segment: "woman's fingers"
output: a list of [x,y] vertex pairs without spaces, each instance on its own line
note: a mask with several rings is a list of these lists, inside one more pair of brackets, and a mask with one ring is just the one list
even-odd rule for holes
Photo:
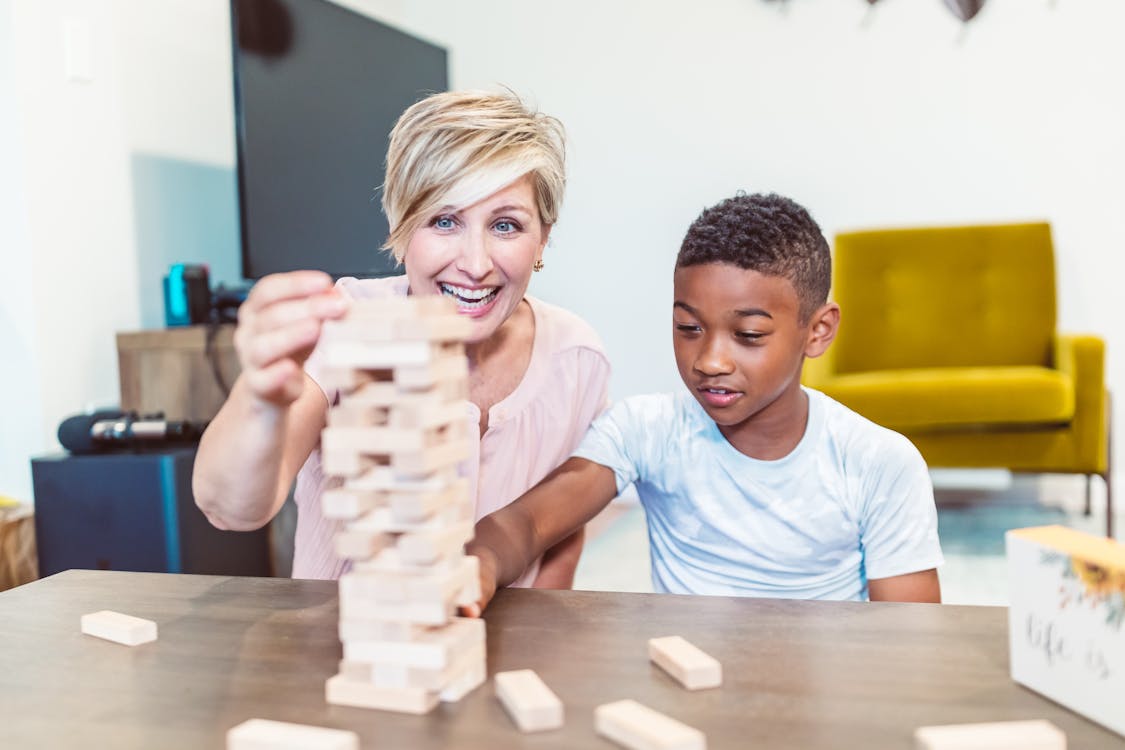
[[300,364],[296,360],[299,355],[306,355],[320,335],[321,323],[314,319],[300,320],[278,329],[247,336],[241,341],[240,350],[244,370],[252,370],[266,367],[283,358],[293,359],[295,364]]
[[244,372],[245,381],[251,392],[264,401],[281,404],[291,403],[301,394],[304,384],[304,372],[293,359],[282,359],[266,367]]
[[240,314],[251,314],[277,302],[290,299],[302,299],[331,290],[333,286],[332,278],[328,274],[318,271],[295,271],[265,276],[254,285],[240,309]]

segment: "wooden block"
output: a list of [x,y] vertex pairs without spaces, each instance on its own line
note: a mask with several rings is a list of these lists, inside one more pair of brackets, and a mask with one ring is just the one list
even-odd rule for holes
[[339,621],[339,637],[342,642],[353,641],[386,641],[407,642],[417,640],[425,636],[430,630],[429,626],[417,625],[412,623],[341,617]]
[[470,449],[468,440],[462,437],[414,452],[396,452],[390,455],[390,466],[396,473],[410,477],[424,476],[444,468],[454,467],[469,457]]
[[429,366],[444,355],[443,347],[427,341],[397,341],[378,343],[355,341],[344,338],[333,338],[329,328],[331,320],[325,323],[325,329],[320,346],[326,365],[333,368],[351,367],[358,369],[396,369],[400,367],[410,367]]
[[471,517],[473,506],[468,478],[461,477],[444,489],[433,492],[420,493],[416,492],[398,492],[388,493],[387,503],[395,520],[402,522],[420,522],[431,518],[438,512],[444,508],[461,504],[468,506],[467,517]]
[[152,621],[108,610],[81,615],[81,633],[130,646],[134,646],[157,640],[157,624]]
[[442,571],[451,571],[457,567],[465,556],[463,549],[459,547],[453,550],[450,554],[423,564],[410,563],[404,562],[397,549],[392,547],[381,551],[369,560],[357,561],[353,563],[353,571],[365,573],[428,573]]
[[409,341],[417,340],[430,341],[464,341],[471,333],[472,325],[468,319],[456,312],[409,317],[391,316],[379,317],[361,314],[350,314],[341,320],[327,322],[325,326],[332,336],[351,341],[368,342]]
[[390,411],[388,407],[366,405],[343,400],[328,410],[327,424],[329,428],[376,426],[389,425]]
[[339,609],[341,617],[405,622],[423,625],[445,625],[455,616],[457,605],[453,597],[445,601],[426,601],[393,603],[374,601],[342,578],[340,582]]
[[367,560],[395,542],[395,535],[360,530],[356,531],[346,529],[336,533],[334,540],[336,553],[338,557],[355,560]]
[[326,701],[331,704],[415,714],[424,714],[432,710],[439,703],[439,697],[436,692],[413,688],[400,689],[378,687],[368,682],[352,680],[343,675],[337,674],[326,681]]
[[428,669],[444,669],[455,663],[460,655],[482,645],[485,641],[485,630],[484,621],[478,618],[453,617],[447,627],[421,631],[419,637],[412,642],[390,641],[366,641],[344,640],[344,659],[348,661],[365,662]]
[[394,572],[354,570],[341,576],[340,581],[347,579],[347,586],[354,595],[369,599],[372,603],[447,602],[454,599],[459,605],[462,592],[475,580],[479,583],[479,561],[476,557],[464,556],[454,567],[431,570]]
[[[467,363],[464,368],[465,377],[438,378],[428,386],[419,386],[413,382],[408,383],[411,388],[395,383],[395,370],[359,370],[352,368],[325,368],[320,381],[327,389],[334,388],[340,390],[341,404],[346,402],[351,406],[389,407],[396,406],[403,400],[412,398],[437,400],[442,402],[465,401],[467,397]],[[441,367],[459,371],[460,367],[454,363],[442,363]]]
[[321,452],[337,455],[347,453],[366,455],[394,455],[426,452],[454,441],[465,441],[467,421],[462,417],[458,421],[434,428],[404,428],[376,426],[330,426],[321,431]]
[[443,558],[452,556],[473,538],[474,524],[469,520],[439,530],[404,534],[398,537],[396,548],[403,562],[408,564],[423,565],[431,563]]
[[382,319],[391,318],[415,318],[442,315],[455,314],[458,308],[453,300],[440,294],[416,295],[386,297],[351,300],[345,319],[366,318]]
[[375,491],[365,490],[358,490],[347,487],[324,490],[321,499],[321,511],[323,516],[328,519],[339,520],[354,520],[386,502],[388,498],[386,494]]
[[[399,389],[418,390],[432,388],[443,382],[452,381],[466,384],[468,376],[468,367],[466,358],[462,354],[442,357],[431,362],[417,365],[405,365],[394,368],[393,381]],[[459,398],[467,398],[467,390]]]
[[532,732],[558,728],[564,724],[564,705],[532,669],[496,673],[494,680],[496,695],[520,730],[524,732]]
[[384,507],[373,508],[362,516],[349,522],[346,527],[349,531],[365,531],[373,533],[412,534],[424,534],[442,531],[456,525],[461,525],[472,520],[472,508],[466,501],[442,508],[427,520],[412,522],[404,522],[396,519],[390,508]]
[[719,662],[680,636],[670,636],[650,639],[648,643],[649,658],[673,677],[689,690],[716,687],[722,684],[722,668]]
[[260,719],[250,719],[230,729],[227,734],[227,750],[358,750],[359,746],[358,734],[350,731]]
[[702,732],[632,700],[623,700],[599,706],[595,710],[595,728],[597,733],[631,750],[706,750],[706,738]]
[[346,486],[355,489],[410,493],[426,493],[443,491],[458,479],[456,468],[447,467],[426,475],[409,477],[398,474],[390,466],[373,466],[347,482]]
[[439,696],[440,701],[444,703],[451,703],[460,701],[464,696],[484,683],[487,676],[486,662],[482,659],[473,661],[462,674],[440,691]]
[[390,664],[352,661],[344,660],[340,662],[340,673],[351,679],[368,682],[379,687],[396,688],[420,688],[440,692],[465,678],[467,673],[476,670],[483,670],[485,662],[484,642],[457,656],[455,661],[443,668],[425,668]]
[[914,734],[916,750],[1032,750],[1066,750],[1066,735],[1048,720],[1033,720],[920,727]]
[[[374,469],[387,467],[390,462],[386,460],[380,461],[370,456],[366,456],[352,452],[326,452],[321,447],[321,467],[324,475],[347,478],[359,478]],[[357,487],[362,488],[362,484]]]

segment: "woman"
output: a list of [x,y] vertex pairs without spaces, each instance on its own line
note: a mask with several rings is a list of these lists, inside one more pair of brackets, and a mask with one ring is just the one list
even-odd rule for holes
[[[328,483],[320,467],[319,436],[336,393],[322,388],[316,345],[323,321],[343,316],[350,299],[412,294],[444,294],[473,325],[468,341],[470,414],[479,427],[477,449],[464,468],[474,480],[477,519],[513,501],[565,460],[606,403],[609,365],[596,334],[575,315],[525,295],[531,274],[544,268],[542,258],[565,188],[563,130],[558,120],[530,111],[514,95],[451,91],[426,98],[404,112],[391,134],[382,204],[392,230],[386,246],[405,267],[406,276],[371,280],[342,279],[334,285],[326,274],[307,270],[262,278],[241,308],[235,344],[243,370],[228,399],[201,440],[192,483],[197,503],[214,525],[222,529],[255,530],[274,517],[286,499],[295,476],[298,511],[293,577],[336,578],[347,568],[334,554],[332,540],[338,525],[321,517],[320,498]],[[551,549],[513,585],[569,589],[582,547],[581,531]]]

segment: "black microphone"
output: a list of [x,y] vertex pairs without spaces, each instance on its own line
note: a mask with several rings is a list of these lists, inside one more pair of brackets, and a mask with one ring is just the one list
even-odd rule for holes
[[118,449],[134,449],[167,445],[178,445],[196,443],[207,424],[184,421],[169,421],[164,419],[162,414],[139,417],[136,412],[101,411],[90,414],[69,417],[60,424],[57,435],[59,443],[68,451],[75,454],[86,454]]

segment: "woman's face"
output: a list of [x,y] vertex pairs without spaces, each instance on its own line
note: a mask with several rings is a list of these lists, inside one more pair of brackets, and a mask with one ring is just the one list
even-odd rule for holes
[[440,210],[412,235],[405,254],[404,263],[412,294],[443,294],[457,303],[459,312],[472,321],[474,328],[467,342],[478,343],[491,337],[517,308],[526,291],[534,263],[541,257],[550,229],[541,223],[531,176],[527,175],[468,208]]

